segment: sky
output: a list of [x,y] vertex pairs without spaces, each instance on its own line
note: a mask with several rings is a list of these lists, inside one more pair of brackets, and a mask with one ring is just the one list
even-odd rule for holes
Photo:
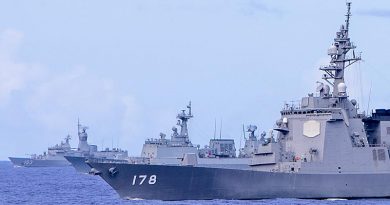
[[[64,0],[10,1],[0,0],[0,160],[6,160],[10,156],[24,156],[45,151],[47,147],[57,144],[68,134],[72,135],[71,146],[77,148],[77,120],[88,127],[89,143],[98,145],[99,149],[117,147],[128,150],[130,155],[140,155],[144,139],[156,137],[162,132],[170,136],[172,127],[177,123],[176,114],[192,101],[194,118],[189,121],[189,135],[194,144],[205,145],[214,135],[214,123],[217,122],[218,134],[222,121],[221,137],[235,139],[238,148],[242,133],[242,125],[256,124],[260,131],[269,131],[280,117],[280,111],[285,102],[297,101],[309,93],[315,93],[316,82],[321,80],[322,73],[317,69],[329,61],[326,53],[345,18],[346,9],[345,1],[296,0],[131,0],[106,1],[96,0],[74,1]],[[389,47],[390,43],[390,2],[386,0],[355,0],[352,4],[350,36],[364,60],[349,68],[346,74],[349,96],[358,100],[361,111],[368,111],[374,108],[390,108],[388,83],[390,79]]]

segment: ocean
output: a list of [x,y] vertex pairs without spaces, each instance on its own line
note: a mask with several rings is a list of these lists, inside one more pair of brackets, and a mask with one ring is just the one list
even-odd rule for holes
[[14,167],[9,161],[0,162],[0,204],[29,204],[33,205],[46,204],[54,205],[55,204],[73,204],[92,205],[96,204],[119,205],[125,205],[129,204],[136,205],[152,204],[163,205],[192,205],[196,204],[217,205],[279,205],[283,204],[300,205],[318,204],[329,205],[352,205],[390,204],[390,199],[373,199],[351,200],[314,200],[292,199],[274,199],[247,201],[233,200],[186,201],[165,202],[163,201],[137,200],[128,200],[120,199],[116,192],[99,177],[76,172],[73,167],[49,168],[34,168]]

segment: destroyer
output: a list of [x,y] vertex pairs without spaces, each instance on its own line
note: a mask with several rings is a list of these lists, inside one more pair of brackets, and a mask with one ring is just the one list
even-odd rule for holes
[[[188,120],[193,118],[192,112],[191,101],[187,107],[188,111],[182,110],[177,116],[178,121],[177,124],[180,128],[180,132],[175,125],[172,129],[171,139],[166,139],[166,135],[164,133],[160,133],[160,139],[147,139],[144,144],[141,154],[142,163],[138,157],[138,161],[130,161],[130,163],[137,164],[143,163],[159,165],[190,165],[194,163],[213,166],[226,167],[246,167],[250,160],[249,156],[253,153],[253,149],[246,147],[246,149],[241,150],[243,154],[242,156],[236,157],[236,151],[235,144],[233,139],[224,139],[220,137],[219,139],[211,139],[208,146],[202,147],[193,145],[190,139],[188,129]],[[254,134],[256,126],[251,126],[252,130],[248,130],[253,136],[245,142],[250,141],[253,142],[258,140]]]
[[287,105],[281,112],[281,117],[276,123],[277,138],[275,142],[259,145],[256,153],[252,158],[246,169],[236,169],[208,167],[195,163],[189,166],[144,165],[130,164],[101,163],[90,161],[89,164],[96,169],[98,174],[124,198],[133,198],[171,200],[210,199],[255,199],[284,197],[295,198],[345,198],[390,197],[390,163],[389,159],[390,131],[390,110],[377,110],[370,116],[358,112],[357,100],[349,99],[344,78],[344,72],[347,67],[361,59],[352,52],[351,58],[346,55],[355,48],[349,37],[350,7],[351,3],[347,3],[348,10],[345,23],[336,34],[333,44],[328,51],[330,58],[330,65],[319,69],[324,72],[323,79],[330,84],[320,83],[317,90],[317,95],[311,94],[302,98],[300,106]]
[[[98,161],[121,163],[140,164],[169,165],[181,165],[202,164],[203,166],[239,168],[245,168],[250,161],[250,159],[257,147],[253,145],[258,145],[264,139],[265,133],[259,140],[255,135],[255,131],[257,130],[257,126],[252,125],[248,126],[249,138],[245,140],[245,147],[240,150],[240,154],[237,158],[235,144],[233,139],[223,139],[221,135],[219,139],[217,139],[214,133],[214,138],[210,140],[209,144],[203,148],[193,145],[190,139],[188,129],[188,122],[192,117],[193,119],[191,101],[187,107],[188,111],[182,110],[176,117],[178,120],[176,125],[179,126],[179,130],[175,125],[172,129],[171,139],[167,139],[165,133],[160,133],[160,138],[152,138],[145,140],[140,157],[122,157],[121,159],[97,157],[93,155],[87,158],[91,160]],[[72,164],[74,166],[78,165],[77,169],[86,172],[90,171],[91,169],[85,162],[85,157],[73,157],[65,156]],[[88,166],[88,168],[81,168],[85,166]]]
[[69,163],[79,172],[88,173],[91,169],[85,162],[87,158],[95,158],[99,159],[106,160],[121,162],[126,162],[128,155],[128,151],[117,148],[110,149],[108,148],[102,151],[98,151],[96,145],[88,145],[88,136],[87,131],[88,127],[81,125],[78,121],[78,132],[79,142],[78,146],[77,151],[73,152],[69,152],[64,156]]
[[61,143],[54,146],[48,148],[48,151],[40,155],[33,154],[31,157],[9,157],[10,161],[15,165],[13,166],[35,167],[52,167],[65,166],[69,166],[70,164],[64,157],[65,154],[71,152],[71,147],[68,141],[72,138],[68,135],[65,139],[65,142],[61,141]]

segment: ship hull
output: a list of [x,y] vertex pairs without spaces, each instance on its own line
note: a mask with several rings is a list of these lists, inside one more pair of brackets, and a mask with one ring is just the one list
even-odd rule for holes
[[14,166],[27,167],[60,167],[69,166],[71,165],[69,162],[64,159],[63,160],[58,159],[54,160],[46,159],[39,159],[23,158],[13,157],[9,157],[10,161],[12,162]]
[[[341,173],[333,174],[310,174],[266,172],[230,169],[176,166],[99,163],[89,162],[89,165],[99,171],[99,175],[112,187],[113,187],[122,198],[134,198],[158,200],[197,200],[220,199],[254,199],[277,198],[309,198],[313,199],[332,198],[355,198],[390,197],[390,174],[345,174]],[[110,173],[109,169],[115,167],[115,174]]]
[[91,169],[92,168],[85,163],[86,159],[86,157],[76,156],[65,156],[65,159],[69,162],[70,162],[72,166],[76,169],[76,171],[83,173],[89,173],[89,172]]

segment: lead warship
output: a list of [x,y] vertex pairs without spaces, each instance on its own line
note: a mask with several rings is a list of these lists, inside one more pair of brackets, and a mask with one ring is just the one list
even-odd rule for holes
[[369,116],[359,111],[357,101],[353,99],[349,99],[344,78],[344,71],[354,63],[361,60],[361,56],[355,56],[353,50],[357,47],[349,40],[350,10],[351,3],[347,2],[346,20],[337,33],[333,44],[328,51],[330,58],[330,64],[319,69],[324,72],[323,78],[324,82],[318,85],[317,93],[303,97],[299,106],[287,105],[281,111],[281,118],[275,123],[276,140],[260,144],[246,168],[237,168],[205,166],[195,161],[191,164],[178,166],[110,163],[100,163],[92,160],[87,163],[123,198],[132,198],[166,200],[246,199],[283,198],[353,198],[390,197],[390,161],[389,157],[390,135],[390,110],[377,109]]

